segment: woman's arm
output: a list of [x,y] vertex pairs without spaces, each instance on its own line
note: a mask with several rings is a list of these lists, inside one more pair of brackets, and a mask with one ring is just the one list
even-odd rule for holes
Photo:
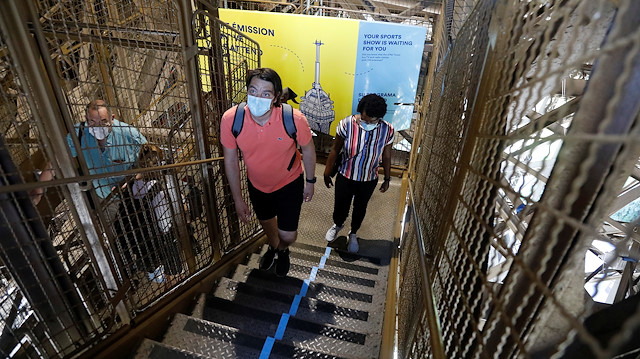
[[338,155],[340,151],[344,145],[345,139],[339,136],[336,136],[333,143],[332,147],[326,161],[324,173],[324,181],[327,188],[332,188],[333,184],[331,177],[331,171],[335,164],[338,159]]

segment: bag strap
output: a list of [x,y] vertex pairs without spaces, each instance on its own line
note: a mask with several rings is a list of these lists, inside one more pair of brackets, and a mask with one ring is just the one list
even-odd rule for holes
[[[282,104],[283,116],[283,124],[287,133],[289,137],[293,139],[297,147],[297,129],[294,121],[293,112],[293,107],[288,104]],[[232,133],[236,139],[242,130],[244,121],[244,117],[246,102],[240,102],[236,108],[234,119],[232,127]]]
[[287,133],[294,141],[297,148],[297,129],[294,121],[293,114],[293,107],[288,104],[282,104],[283,116],[283,124]]
[[[352,156],[348,157],[349,158],[344,158],[346,153],[346,151],[344,151],[344,143],[343,145],[343,149],[342,147],[338,154],[338,155],[343,158],[338,168],[340,168],[347,163],[352,160],[357,156],[358,156],[361,151],[358,148],[358,152]],[[355,118],[355,115],[352,115],[352,118]],[[345,137],[345,145],[347,139]]]
[[237,138],[241,131],[243,127],[244,117],[244,107],[246,106],[246,102],[240,102],[236,108],[234,119],[232,127],[232,134],[233,134],[235,138]]

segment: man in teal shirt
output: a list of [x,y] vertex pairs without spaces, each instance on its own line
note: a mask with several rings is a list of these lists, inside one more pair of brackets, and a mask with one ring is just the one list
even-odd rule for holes
[[[96,100],[87,105],[86,120],[85,125],[79,124],[75,126],[80,140],[80,145],[87,163],[90,174],[113,173],[129,169],[136,164],[141,145],[147,142],[146,138],[134,127],[117,120],[103,100]],[[93,181],[94,188],[100,198],[106,198],[110,193],[113,187],[123,180],[124,176],[112,176],[98,179]],[[77,151],[73,144],[70,133],[67,138],[72,156],[77,157]],[[78,134],[81,129],[83,134]]]
[[[76,133],[89,170],[89,174],[102,174],[113,173],[129,169],[136,165],[139,152],[141,145],[147,142],[146,138],[134,127],[117,120],[104,100],[94,100],[86,107],[86,121],[75,126]],[[99,197],[103,199],[109,195],[113,187],[122,182],[123,176],[106,176],[93,181],[93,185]],[[50,162],[40,176],[41,181],[51,180],[55,175]],[[66,137],[72,154],[76,158],[78,154],[70,134]],[[40,188],[34,195],[34,202],[37,204],[41,198],[43,192]]]

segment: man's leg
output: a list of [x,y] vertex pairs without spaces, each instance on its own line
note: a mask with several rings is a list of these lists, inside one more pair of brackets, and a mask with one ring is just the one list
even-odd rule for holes
[[269,246],[267,251],[261,259],[259,264],[259,268],[263,270],[268,270],[272,267],[275,262],[275,258],[280,241],[278,235],[277,220],[274,216],[273,218],[266,220],[260,220],[261,225],[265,234],[267,237],[267,241]]
[[278,191],[277,192],[278,216],[277,214],[278,224],[279,245],[278,248],[278,259],[276,265],[276,274],[279,276],[286,276],[290,268],[289,246],[297,240],[297,231],[303,200],[304,181],[302,175]]
[[279,232],[277,224],[277,218],[276,217],[266,220],[261,220],[260,223],[267,237],[268,243],[272,248],[279,248],[281,242],[279,236]]
[[279,246],[277,247],[279,250],[283,250],[296,241],[297,237],[297,230],[295,231],[290,231],[278,230],[279,240]]
[[263,270],[269,270],[275,262],[275,258],[279,244],[277,220],[275,208],[272,203],[273,203],[275,199],[271,193],[265,193],[258,190],[252,185],[250,181],[248,181],[248,186],[249,196],[258,220],[259,220],[267,239],[269,246],[267,250],[260,261],[259,268]]

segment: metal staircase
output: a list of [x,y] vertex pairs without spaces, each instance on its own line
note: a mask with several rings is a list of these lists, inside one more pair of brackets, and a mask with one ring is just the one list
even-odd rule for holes
[[379,357],[391,242],[377,248],[375,256],[350,254],[344,250],[346,238],[341,236],[327,248],[301,242],[290,247],[291,269],[287,277],[278,277],[271,271],[258,270],[259,260],[266,247],[250,256],[225,277],[220,278],[212,291],[201,295],[191,315],[176,314],[161,343],[146,338],[137,350],[135,358],[373,358]]

